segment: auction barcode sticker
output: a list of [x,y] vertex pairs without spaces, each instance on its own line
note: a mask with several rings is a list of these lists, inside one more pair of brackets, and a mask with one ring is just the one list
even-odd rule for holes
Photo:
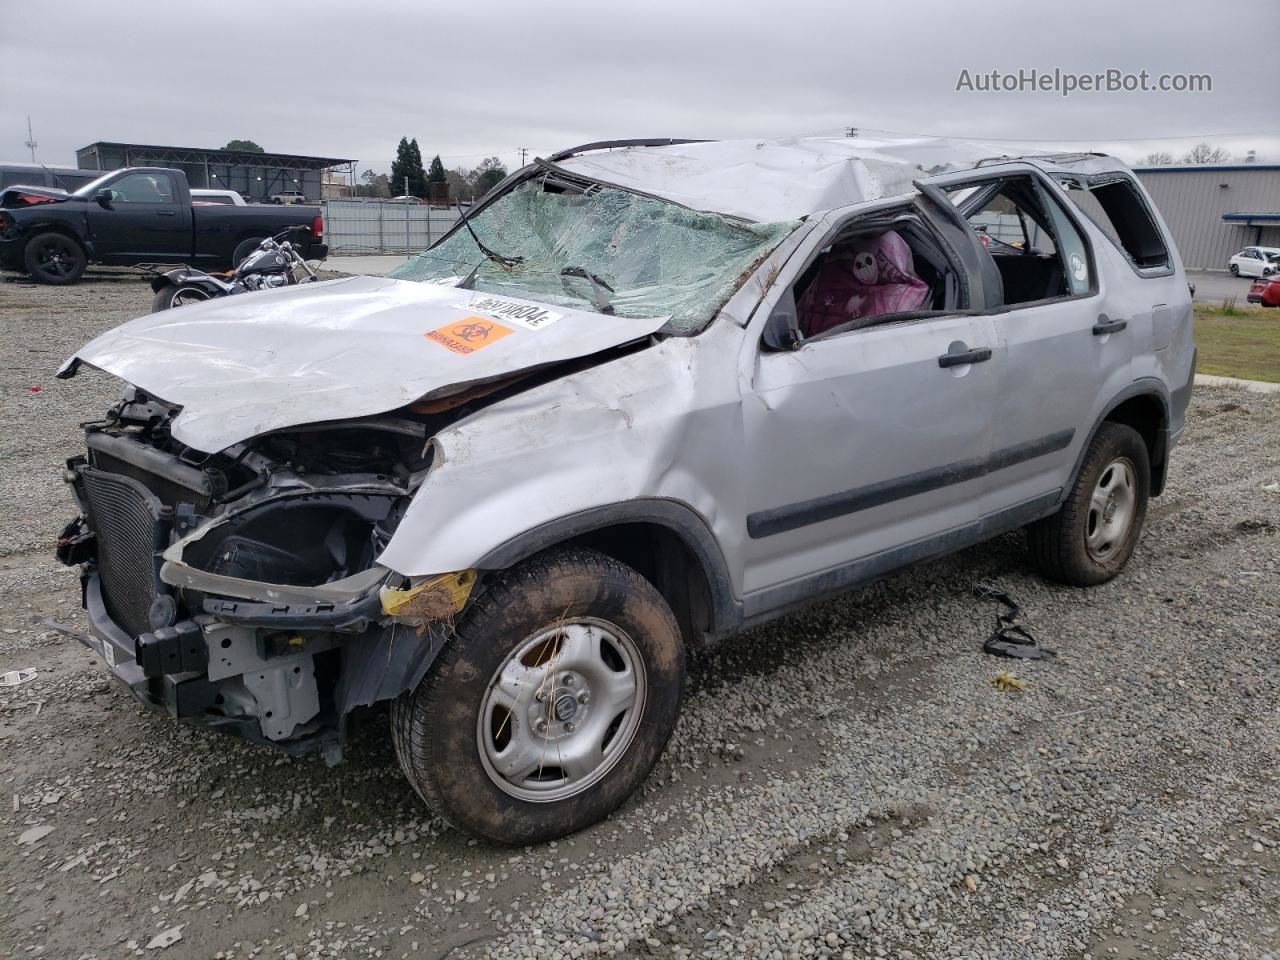
[[539,330],[563,318],[564,314],[552,311],[538,305],[489,296],[482,296],[465,303],[453,305],[470,312],[486,314],[493,317],[511,322],[531,330]]

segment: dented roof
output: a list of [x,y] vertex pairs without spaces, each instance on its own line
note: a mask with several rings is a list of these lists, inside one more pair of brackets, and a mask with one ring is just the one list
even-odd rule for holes
[[[914,180],[964,169],[1007,156],[1006,145],[985,141],[927,137],[891,138],[835,137],[665,143],[659,146],[626,146],[609,149],[582,148],[558,160],[559,167],[585,177],[674,201],[696,210],[709,211],[758,222],[793,220],[847,205],[912,193]],[[1055,155],[1048,153],[1017,159],[1050,161],[1046,166],[1075,169],[1101,164],[1109,169],[1124,168],[1118,161],[1093,154]]]

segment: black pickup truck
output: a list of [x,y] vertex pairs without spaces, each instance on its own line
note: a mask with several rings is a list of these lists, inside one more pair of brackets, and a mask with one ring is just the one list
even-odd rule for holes
[[242,206],[193,204],[185,173],[167,168],[133,167],[109,172],[71,193],[48,187],[11,186],[0,193],[0,268],[27,273],[40,283],[69,284],[78,281],[89,262],[126,266],[144,263],[183,263],[209,270],[230,269],[264,238],[277,234],[289,226],[304,225],[310,229],[294,241],[305,259],[314,260],[326,257],[321,212],[317,207],[250,205]]

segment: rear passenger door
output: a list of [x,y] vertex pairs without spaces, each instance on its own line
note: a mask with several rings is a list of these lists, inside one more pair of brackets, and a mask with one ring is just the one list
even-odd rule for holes
[[1131,380],[1132,336],[1128,317],[1107,306],[1104,285],[1099,281],[1093,251],[1077,213],[1070,210],[1056,185],[1029,164],[1004,164],[974,176],[972,172],[928,181],[943,191],[973,228],[973,239],[997,266],[1004,289],[1000,305],[989,311],[997,342],[1005,357],[996,401],[991,411],[992,469],[986,486],[986,513],[1018,506],[1052,508],[1073,471],[1078,455],[1089,438],[1102,396],[1114,396]]

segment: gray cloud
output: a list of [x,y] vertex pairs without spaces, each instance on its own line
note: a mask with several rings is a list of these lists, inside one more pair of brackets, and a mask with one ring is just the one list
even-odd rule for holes
[[[1199,138],[1280,161],[1280,134],[1273,102],[1280,75],[1269,55],[1280,36],[1273,0],[1240,0],[1228,6],[1204,1],[1159,6],[1083,1],[1064,5],[990,0],[976,13],[951,2],[875,3],[653,0],[639,5],[498,2],[450,7],[390,1],[374,5],[298,3],[293,0],[181,7],[167,2],[62,0],[54,6],[9,1],[0,46],[0,159],[25,159],[25,115],[32,114],[42,162],[72,163],[75,148],[98,139],[216,147],[232,138],[251,138],[270,150],[356,158],[363,167],[386,168],[400,135],[416,136],[427,156],[439,151],[448,166],[471,166],[493,153],[512,165],[521,145],[538,154],[596,138],[636,136],[764,137],[839,133],[845,127],[998,139],[1039,140],[1137,157],[1155,148],[1179,152]],[[1212,93],[982,94],[955,90],[959,73],[1054,68],[1082,73],[1106,70],[1210,74]]]

